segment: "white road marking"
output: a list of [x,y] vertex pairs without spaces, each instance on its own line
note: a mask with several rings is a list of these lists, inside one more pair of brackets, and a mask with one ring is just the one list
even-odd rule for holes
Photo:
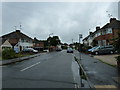
[[6,66],[0,66],[0,68],[4,67],[8,67]]
[[75,83],[75,88],[77,88],[76,84]]
[[38,63],[36,63],[23,69],[19,71],[24,71],[40,63],[39,61]]

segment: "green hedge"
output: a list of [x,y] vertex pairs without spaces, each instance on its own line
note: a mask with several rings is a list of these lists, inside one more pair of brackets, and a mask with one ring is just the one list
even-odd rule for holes
[[2,52],[2,58],[5,59],[11,59],[16,58],[16,54],[14,50],[12,49],[4,49]]

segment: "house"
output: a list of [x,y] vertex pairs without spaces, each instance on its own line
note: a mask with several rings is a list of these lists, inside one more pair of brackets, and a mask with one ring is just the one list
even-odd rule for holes
[[33,41],[33,48],[38,50],[39,51],[43,51],[44,47],[45,49],[44,42],[45,41],[39,40],[35,37]]
[[2,50],[8,48],[12,48],[12,46],[8,40],[3,41],[5,42],[1,42],[0,48],[0,52],[2,52]]
[[98,41],[98,46],[102,46],[111,45],[113,44],[113,40],[118,37],[118,33],[120,32],[120,21],[118,20],[115,19],[117,18],[111,18],[109,23],[108,23],[105,25],[100,29],[96,31],[94,40]]
[[109,22],[110,23],[108,23],[101,28],[99,26],[95,28],[97,29],[92,33],[90,33],[87,37],[83,39],[83,43],[89,46],[93,46],[93,42],[96,41],[98,46],[99,46],[113,45],[113,40],[118,37],[118,33],[120,32],[120,21],[118,20],[115,19],[117,18],[111,18]]
[[33,39],[30,37],[26,35],[19,30],[15,30],[17,31],[14,31],[8,34],[4,35],[0,37],[2,40],[2,42],[8,40],[8,41],[12,46],[13,49],[17,52],[22,51],[24,48],[33,47]]
[[93,34],[94,36],[93,32],[89,32],[89,35],[82,40],[84,45],[91,46],[92,46],[92,43],[94,39]]

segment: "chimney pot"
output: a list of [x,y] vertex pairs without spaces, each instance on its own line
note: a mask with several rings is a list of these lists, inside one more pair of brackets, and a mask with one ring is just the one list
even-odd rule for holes
[[96,28],[96,31],[100,30],[100,27],[98,25]]
[[89,32],[90,36],[92,33],[93,32]]
[[110,23],[111,23],[117,19],[115,18],[110,18]]
[[20,32],[20,30],[16,30],[16,32]]

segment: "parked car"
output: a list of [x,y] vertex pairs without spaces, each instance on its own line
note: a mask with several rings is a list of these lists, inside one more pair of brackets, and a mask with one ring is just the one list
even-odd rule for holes
[[23,52],[29,52],[38,53],[38,50],[36,50],[32,48],[27,48],[23,49]]
[[56,51],[62,51],[62,48],[56,48]]
[[113,46],[111,45],[107,46],[99,46],[92,50],[91,49],[91,53],[96,55],[101,54],[111,54],[115,53],[115,50]]
[[88,52],[90,52],[97,48],[99,46],[95,46],[95,47],[90,48],[92,49],[88,49]]
[[72,48],[68,48],[67,51],[67,53],[73,53],[73,49]]

